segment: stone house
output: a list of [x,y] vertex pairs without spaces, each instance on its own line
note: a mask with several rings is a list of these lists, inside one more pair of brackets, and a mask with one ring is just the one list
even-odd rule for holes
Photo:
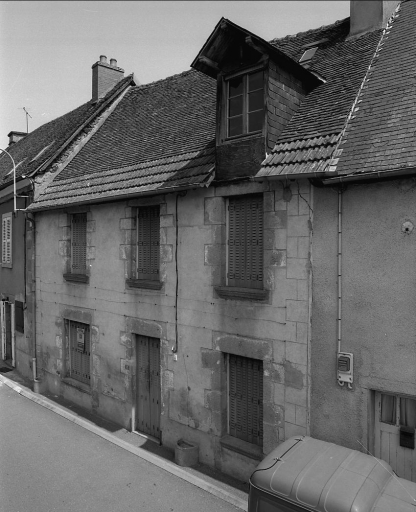
[[[366,411],[365,419],[357,417],[352,435],[357,435],[365,448],[372,446],[362,423],[368,421],[368,397],[384,391],[414,396],[413,390],[395,384],[393,377],[381,387],[384,367],[370,369],[373,347],[370,337],[366,349],[370,360],[360,367],[362,337],[336,344],[340,317],[333,314],[338,304],[338,203],[338,188],[355,170],[343,162],[363,136],[355,126],[359,104],[365,101],[372,71],[380,68],[384,52],[397,59],[398,46],[392,44],[394,30],[405,36],[412,26],[401,23],[400,10],[414,12],[409,2],[361,2],[351,2],[351,17],[328,26],[268,42],[225,19],[221,19],[190,66],[194,69],[150,84],[130,87],[111,113],[78,152],[74,151],[28,209],[36,219],[36,285],[38,368],[41,389],[47,389],[173,449],[180,438],[198,445],[200,461],[246,480],[260,458],[288,436],[309,434],[350,445],[353,438],[336,434],[349,430],[347,419]],[[369,210],[358,210],[364,188],[351,203],[351,251],[354,255],[363,243],[356,227]],[[367,294],[366,280],[371,274],[367,268],[355,276],[342,274]],[[368,372],[380,371],[367,395]],[[389,82],[374,83],[379,92],[392,85],[394,73]],[[371,123],[375,116],[371,104],[365,112]],[[357,322],[352,311],[346,317],[356,328]],[[380,354],[381,362],[392,350]],[[400,369],[397,362],[391,376]],[[408,370],[406,384],[412,379]]]
[[78,151],[103,121],[117,101],[134,81],[132,76],[124,77],[124,71],[116,65],[116,60],[107,65],[106,59],[103,55],[100,61],[93,65],[92,99],[74,110],[40,127],[29,134],[13,131],[9,133],[9,144],[6,150],[0,149],[0,202],[2,254],[0,264],[0,308],[1,358],[11,366],[16,366],[20,373],[27,377],[36,377],[36,346],[34,332],[35,294],[35,263],[33,257],[34,234],[33,219],[26,209],[47,183],[60,168],[68,152]]

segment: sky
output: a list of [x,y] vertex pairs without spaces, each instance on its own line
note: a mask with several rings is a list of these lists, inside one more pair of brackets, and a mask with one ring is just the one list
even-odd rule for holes
[[91,99],[92,65],[103,55],[117,60],[117,65],[125,70],[125,75],[133,72],[141,84],[152,82],[187,70],[220,19],[224,17],[268,41],[272,39],[326,25],[349,16],[349,0],[329,1],[298,0],[280,1],[203,1],[94,1],[8,1],[0,0],[0,149],[8,146],[8,134],[11,130],[26,132],[26,116],[23,106],[31,117],[27,119],[29,131],[76,108]]

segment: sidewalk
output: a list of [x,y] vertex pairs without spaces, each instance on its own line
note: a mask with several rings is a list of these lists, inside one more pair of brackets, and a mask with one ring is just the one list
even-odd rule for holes
[[32,382],[20,376],[15,369],[7,368],[3,361],[0,365],[0,381],[28,399],[54,412],[133,454],[150,462],[227,502],[245,511],[247,510],[248,485],[215,470],[205,465],[201,464],[191,468],[178,466],[174,462],[174,453],[170,450],[137,434],[128,431],[115,424],[97,416],[51,393],[37,394],[32,391]]

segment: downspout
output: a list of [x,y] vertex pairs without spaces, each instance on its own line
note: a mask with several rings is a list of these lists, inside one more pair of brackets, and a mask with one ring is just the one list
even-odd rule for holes
[[[338,192],[338,252],[337,256],[338,272],[337,284],[338,292],[338,300],[337,323],[338,340],[337,347],[337,357],[341,350],[342,326],[342,286],[341,282],[342,278],[342,187],[339,187]],[[344,384],[337,381],[342,385]]]
[[177,193],[175,201],[175,226],[176,230],[175,243],[175,265],[176,275],[175,298],[175,343],[172,348],[172,352],[174,355],[174,360],[177,361],[178,343],[178,301],[179,285],[178,262],[178,245],[179,241],[178,234],[178,203],[179,197],[183,197],[187,194],[187,190]]
[[37,360],[36,356],[37,354],[36,347],[37,349],[36,340],[36,229],[35,220],[33,215],[28,212],[25,212],[26,220],[30,222],[32,226],[32,243],[33,259],[32,264],[33,268],[32,285],[32,290],[31,290],[33,298],[32,309],[33,313],[32,326],[32,360],[33,382],[33,389],[35,393],[39,393],[39,381],[37,377]]

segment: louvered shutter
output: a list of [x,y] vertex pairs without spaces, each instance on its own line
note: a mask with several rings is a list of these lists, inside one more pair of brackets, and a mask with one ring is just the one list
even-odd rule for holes
[[159,256],[160,234],[160,221],[159,206],[153,206],[140,208],[138,214],[138,229],[137,238],[138,242],[137,253],[137,279],[146,279],[159,280]]
[[229,433],[233,436],[256,445],[262,445],[263,439],[263,365],[262,361],[247,358],[230,354],[229,357]]
[[85,212],[81,214],[74,214],[72,217],[72,248],[71,259],[72,273],[81,274],[86,274],[86,230],[87,216]]
[[232,198],[229,199],[229,222],[228,245],[228,286],[251,288],[263,288],[263,200],[262,195],[254,195]]
[[7,265],[11,265],[12,261],[12,217],[11,213],[7,213],[2,215],[2,264]]

